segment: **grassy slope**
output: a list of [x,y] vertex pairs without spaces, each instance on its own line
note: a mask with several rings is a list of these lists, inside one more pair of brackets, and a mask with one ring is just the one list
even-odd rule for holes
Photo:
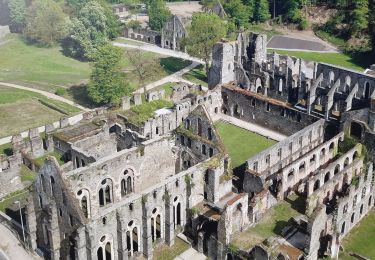
[[199,66],[191,70],[183,75],[183,78],[192,82],[196,84],[199,84],[203,86],[207,86],[207,79],[205,70],[203,65],[199,65]]
[[368,57],[364,54],[349,55],[342,53],[323,53],[309,52],[295,51],[291,51],[272,49],[268,49],[269,52],[277,52],[278,54],[285,55],[295,56],[295,57],[318,62],[322,62],[339,66],[359,71],[361,72],[368,68],[371,63]]
[[39,94],[28,91],[21,90],[0,86],[0,122],[2,122],[0,126],[0,137],[9,135],[21,132],[30,128],[41,126],[45,124],[53,122],[66,115],[56,110],[50,108],[40,102],[39,99],[60,109],[68,114],[73,114],[80,111],[76,108],[58,101],[51,100]]
[[262,136],[246,130],[227,123],[222,122],[218,122],[216,125],[217,130],[218,130],[222,140],[232,160],[232,166],[236,167],[244,163],[247,159],[265,149],[275,144],[275,141],[266,138]]
[[[355,252],[363,256],[367,257],[371,259],[375,259],[375,248],[374,244],[375,232],[375,212],[371,211],[368,216],[364,217],[358,225],[344,238],[343,245],[344,249],[346,253]],[[343,254],[342,259],[355,259],[346,254]]]
[[36,85],[47,90],[55,89],[58,86],[64,86],[77,83],[84,80],[88,79],[90,71],[89,64],[72,59],[62,55],[60,47],[46,48],[42,48],[31,45],[27,45],[20,37],[15,34],[7,35],[8,42],[0,46],[0,80],[26,83],[29,85]]

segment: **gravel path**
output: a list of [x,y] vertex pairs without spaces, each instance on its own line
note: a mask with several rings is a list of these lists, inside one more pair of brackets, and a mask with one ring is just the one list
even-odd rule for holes
[[269,41],[267,45],[267,48],[286,50],[306,51],[325,52],[338,53],[337,49],[336,49],[321,41],[315,41],[304,39],[296,38],[289,36],[273,36]]

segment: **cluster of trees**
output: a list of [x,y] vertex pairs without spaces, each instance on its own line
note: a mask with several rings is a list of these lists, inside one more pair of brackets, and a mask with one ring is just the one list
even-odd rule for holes
[[164,0],[148,0],[147,3],[147,10],[149,18],[149,25],[152,30],[161,31],[165,23],[169,18],[172,15],[166,4]]
[[120,30],[120,25],[117,19],[113,14],[111,9],[107,2],[99,0],[68,0],[64,1],[44,0],[35,0],[30,3],[24,0],[9,0],[8,5],[12,28],[16,31],[23,34],[28,41],[44,46],[52,46],[61,43],[65,53],[73,57],[83,59],[88,59],[98,47],[104,45],[108,40],[117,36]]

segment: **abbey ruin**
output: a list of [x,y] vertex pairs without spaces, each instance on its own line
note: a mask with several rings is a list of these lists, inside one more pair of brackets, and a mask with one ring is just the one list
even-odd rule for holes
[[[155,244],[174,245],[177,234],[182,233],[195,249],[212,259],[299,259],[337,258],[343,237],[374,207],[375,111],[375,77],[326,64],[313,62],[266,52],[266,35],[252,34],[240,34],[235,42],[222,41],[216,44],[213,49],[208,89],[181,83],[175,86],[171,98],[175,106],[157,110],[152,118],[135,123],[123,114],[99,110],[87,112],[78,123],[62,121],[59,127],[48,125],[43,136],[30,132],[30,138],[24,142],[20,136],[13,137],[13,155],[0,159],[0,167],[4,173],[11,172],[17,164],[26,164],[39,173],[26,209],[28,241],[32,249],[42,251],[46,259],[85,259],[98,260],[146,258],[152,260]],[[225,115],[259,125],[288,137],[248,159],[243,170],[232,171],[230,158],[214,124]],[[297,196],[301,206],[299,215],[291,217],[284,223],[278,235],[259,241],[250,237],[246,231],[259,223],[273,207],[290,200],[291,196]],[[49,156],[39,168],[32,164],[32,159],[43,155],[44,151],[59,151],[65,162],[60,162]],[[123,111],[143,101],[136,93],[133,97],[123,97]],[[162,98],[164,93],[156,91],[147,96],[148,101]]]

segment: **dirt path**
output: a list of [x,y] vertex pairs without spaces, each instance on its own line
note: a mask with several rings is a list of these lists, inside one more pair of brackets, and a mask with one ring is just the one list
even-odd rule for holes
[[17,84],[2,82],[0,82],[0,86],[1,85],[8,87],[13,88],[30,91],[37,93],[38,93],[47,97],[58,101],[63,102],[76,107],[84,111],[88,111],[91,109],[89,109],[77,104],[70,100],[65,98],[46,91],[41,90],[23,86]]

